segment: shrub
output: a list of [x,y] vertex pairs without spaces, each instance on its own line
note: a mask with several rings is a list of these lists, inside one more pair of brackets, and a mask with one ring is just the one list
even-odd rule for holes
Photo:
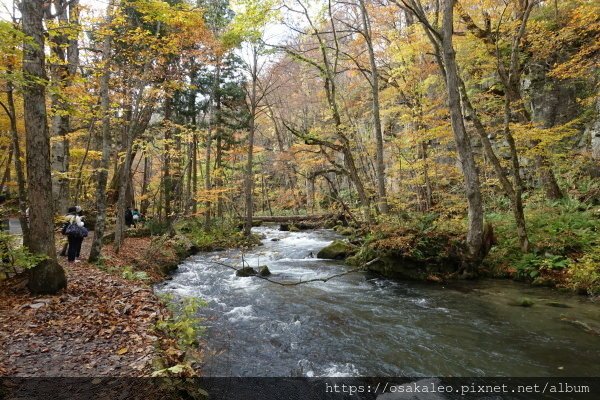
[[121,274],[124,279],[131,280],[139,280],[143,281],[148,280],[150,279],[146,272],[142,271],[134,271],[132,267],[130,266],[125,266],[123,269]]
[[42,261],[47,258],[45,255],[39,255],[33,254],[25,247],[19,244],[16,237],[5,232],[0,232],[0,273],[8,275],[9,272],[17,272],[17,268],[24,269],[24,270],[32,268],[37,265]]
[[197,345],[199,336],[205,333],[206,327],[199,324],[204,320],[197,315],[200,307],[204,307],[207,303],[202,299],[191,297],[183,298],[179,301],[175,301],[172,295],[165,295],[161,297],[171,312],[172,316],[167,320],[162,320],[157,323],[157,328],[163,331],[168,336],[176,340],[181,348],[185,348],[193,345]]
[[160,220],[152,218],[148,218],[144,224],[144,228],[147,229],[152,236],[157,236],[162,235],[167,233],[168,228],[168,224],[166,221],[162,222]]
[[574,290],[591,295],[600,295],[600,250],[596,248],[591,251],[580,258],[577,262],[573,263],[569,271],[569,286]]
[[566,268],[570,265],[571,260],[560,255],[554,256],[553,255],[543,256],[537,255],[533,253],[524,254],[522,258],[517,262],[516,266],[517,276],[521,278],[529,278],[533,279],[537,277],[542,273],[554,270],[561,270]]

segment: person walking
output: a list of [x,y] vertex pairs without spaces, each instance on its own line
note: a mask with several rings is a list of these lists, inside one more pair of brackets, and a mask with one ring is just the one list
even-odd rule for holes
[[67,219],[64,226],[63,225],[62,233],[66,235],[68,240],[67,249],[62,249],[67,252],[68,262],[77,262],[80,260],[76,260],[80,255],[83,239],[88,236],[88,231],[85,227],[82,218],[79,214],[81,211],[81,207],[70,207],[67,215]]
[[132,211],[132,221],[134,228],[136,228],[138,223],[140,222],[141,216],[139,211],[137,208]]
[[132,224],[134,224],[133,214],[131,208],[129,207],[127,207],[127,209],[125,213],[125,223],[128,228],[130,228]]
[[[65,218],[61,231],[61,233],[66,236],[66,230],[70,224],[71,222],[72,217],[77,216],[78,214],[77,210],[78,206],[73,206],[68,208],[67,215],[66,213]],[[67,255],[69,245],[68,241],[63,244],[63,245],[62,249],[60,253],[60,256],[66,257]],[[81,209],[80,206],[79,209]]]

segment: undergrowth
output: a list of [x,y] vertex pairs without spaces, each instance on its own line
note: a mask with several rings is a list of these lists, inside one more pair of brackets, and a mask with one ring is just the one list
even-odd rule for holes
[[192,364],[200,359],[198,350],[200,337],[205,334],[206,328],[203,324],[204,319],[198,315],[200,308],[205,307],[207,303],[201,299],[193,297],[186,297],[177,299],[171,294],[160,295],[161,300],[169,310],[169,317],[158,321],[155,328],[167,338],[167,342],[163,344],[163,356],[160,365],[152,375],[153,377],[176,376],[194,376],[197,374]]
[[514,220],[509,212],[489,213],[485,218],[493,224],[499,242],[491,251],[485,262],[491,269],[493,275],[499,276],[506,275],[531,282],[535,284],[566,287],[577,291],[592,294],[600,294],[600,250],[600,213],[592,206],[573,199],[550,202],[546,201],[530,202],[525,211],[528,232],[531,244],[531,251],[525,254],[520,250]]
[[214,251],[212,250],[240,247],[249,247],[261,244],[259,235],[253,234],[248,237],[236,226],[230,223],[216,224],[206,228],[203,221],[199,219],[189,219],[179,222],[176,226],[176,230],[187,238],[201,251]]

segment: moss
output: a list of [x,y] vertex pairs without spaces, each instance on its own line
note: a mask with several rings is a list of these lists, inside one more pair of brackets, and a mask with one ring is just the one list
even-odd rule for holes
[[319,251],[317,254],[317,258],[326,259],[331,259],[340,260],[345,259],[350,256],[357,252],[357,248],[349,243],[337,240],[332,243]]
[[294,224],[291,224],[289,227],[289,231],[292,232],[299,232],[300,230],[300,228]]
[[262,277],[270,276],[271,274],[270,270],[269,270],[268,266],[264,265],[259,268],[259,270],[258,275]]
[[535,304],[531,299],[527,298],[522,298],[515,301],[509,302],[509,305],[513,306],[526,307],[531,307]]
[[233,225],[213,226],[208,229],[204,226],[204,221],[197,219],[188,219],[176,225],[176,231],[191,241],[196,251],[210,251],[223,250],[228,248],[249,247],[261,245],[261,237],[255,234],[251,234],[250,236],[246,236]]

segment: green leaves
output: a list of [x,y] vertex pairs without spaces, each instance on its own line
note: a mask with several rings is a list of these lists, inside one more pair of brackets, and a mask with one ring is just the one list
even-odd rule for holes
[[4,272],[14,268],[31,269],[47,258],[45,255],[33,254],[25,247],[17,243],[16,237],[4,232],[0,232],[0,272]]
[[238,12],[229,26],[227,31],[223,36],[222,40],[227,47],[238,47],[242,42],[257,43],[261,41],[266,26],[277,18],[278,13],[275,9],[275,4],[273,0],[237,0],[233,6]]
[[159,321],[157,324],[158,329],[162,330],[169,336],[177,340],[182,349],[194,345],[197,341],[199,336],[204,333],[205,327],[200,325],[203,319],[197,316],[198,309],[205,306],[206,302],[202,299],[190,297],[184,298],[180,301],[174,301],[172,297],[165,297],[168,306],[173,316],[168,320]]

